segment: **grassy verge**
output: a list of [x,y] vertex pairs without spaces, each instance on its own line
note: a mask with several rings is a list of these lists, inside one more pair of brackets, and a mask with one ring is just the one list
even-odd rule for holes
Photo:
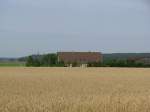
[[0,62],[0,67],[20,67],[25,66],[25,63],[23,62]]

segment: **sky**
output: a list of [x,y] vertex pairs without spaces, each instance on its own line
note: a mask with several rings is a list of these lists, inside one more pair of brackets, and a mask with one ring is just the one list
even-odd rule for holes
[[25,56],[30,54],[55,52],[60,51],[97,51],[105,53],[132,53],[130,52],[139,53],[150,52],[150,4],[149,0],[0,0],[0,57],[16,57]]

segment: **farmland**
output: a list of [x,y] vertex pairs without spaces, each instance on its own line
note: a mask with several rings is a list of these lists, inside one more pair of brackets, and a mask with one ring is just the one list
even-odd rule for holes
[[11,68],[7,67],[2,67],[4,68],[0,68],[0,112],[148,112],[150,109],[150,69],[138,68],[140,69],[132,68],[72,68],[29,68],[21,67],[19,68],[15,67]]
[[1,62],[0,60],[0,67],[20,67],[25,66],[25,62],[10,62],[12,61],[5,62]]

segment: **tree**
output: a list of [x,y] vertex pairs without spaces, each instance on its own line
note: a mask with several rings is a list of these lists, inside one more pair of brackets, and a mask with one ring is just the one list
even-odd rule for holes
[[31,57],[30,55],[27,59],[26,66],[30,67],[33,66],[34,62],[32,55]]
[[41,66],[47,66],[45,67],[52,66],[57,66],[58,62],[57,61],[57,55],[55,54],[45,54],[47,55],[43,55],[41,61]]
[[65,67],[65,63],[62,61],[58,62],[57,62],[56,66],[59,67]]
[[57,55],[55,54],[50,54],[50,65],[56,65],[57,63]]
[[48,55],[43,55],[43,57],[41,61],[43,67],[44,66],[50,66],[51,61],[50,56],[50,54],[46,54]]
[[38,60],[40,59],[35,58],[34,61],[33,66],[38,67],[42,66],[41,65],[40,61]]

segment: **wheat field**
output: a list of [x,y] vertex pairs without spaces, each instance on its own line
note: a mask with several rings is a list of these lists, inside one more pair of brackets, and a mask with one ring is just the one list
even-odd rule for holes
[[0,68],[0,112],[150,112],[150,69],[122,68]]

